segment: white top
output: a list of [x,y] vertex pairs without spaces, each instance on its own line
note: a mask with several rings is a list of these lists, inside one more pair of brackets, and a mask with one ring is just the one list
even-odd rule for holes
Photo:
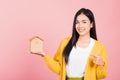
[[87,61],[88,58],[90,54],[95,43],[95,42],[91,37],[90,42],[90,44],[85,48],[80,48],[77,44],[76,47],[74,46],[71,51],[69,57],[68,64],[66,66],[67,76],[70,77],[83,77],[84,75],[86,65]]

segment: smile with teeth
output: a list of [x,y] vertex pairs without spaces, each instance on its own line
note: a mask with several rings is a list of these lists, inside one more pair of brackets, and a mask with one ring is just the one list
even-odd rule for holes
[[78,28],[79,33],[80,32],[82,32],[86,29],[84,28]]

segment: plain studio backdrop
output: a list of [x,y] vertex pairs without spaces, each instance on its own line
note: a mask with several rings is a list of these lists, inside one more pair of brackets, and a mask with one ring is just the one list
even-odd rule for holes
[[29,43],[30,38],[37,35],[44,39],[44,51],[48,53],[53,57],[58,47],[61,40],[66,37],[71,36],[73,21],[75,13],[81,8],[83,7],[91,9],[95,16],[96,24],[98,39],[104,43],[106,45],[108,53],[108,63],[109,61],[108,70],[108,75],[106,79],[104,80],[120,80],[119,73],[120,75],[120,63],[119,65],[120,57],[120,30],[120,24],[119,26],[120,20],[120,4],[119,6],[120,1],[118,0],[0,0],[0,80],[59,80],[59,79],[58,75],[49,70],[46,64],[42,58],[38,55],[31,54],[29,51],[30,46]]

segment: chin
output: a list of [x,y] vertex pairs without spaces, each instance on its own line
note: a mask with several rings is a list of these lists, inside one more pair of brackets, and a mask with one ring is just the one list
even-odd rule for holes
[[82,32],[81,32],[78,34],[81,36],[86,34]]

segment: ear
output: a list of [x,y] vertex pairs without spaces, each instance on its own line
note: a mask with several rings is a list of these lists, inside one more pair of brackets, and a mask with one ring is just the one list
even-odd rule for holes
[[91,22],[91,27],[90,25],[91,29],[93,26],[93,22]]

